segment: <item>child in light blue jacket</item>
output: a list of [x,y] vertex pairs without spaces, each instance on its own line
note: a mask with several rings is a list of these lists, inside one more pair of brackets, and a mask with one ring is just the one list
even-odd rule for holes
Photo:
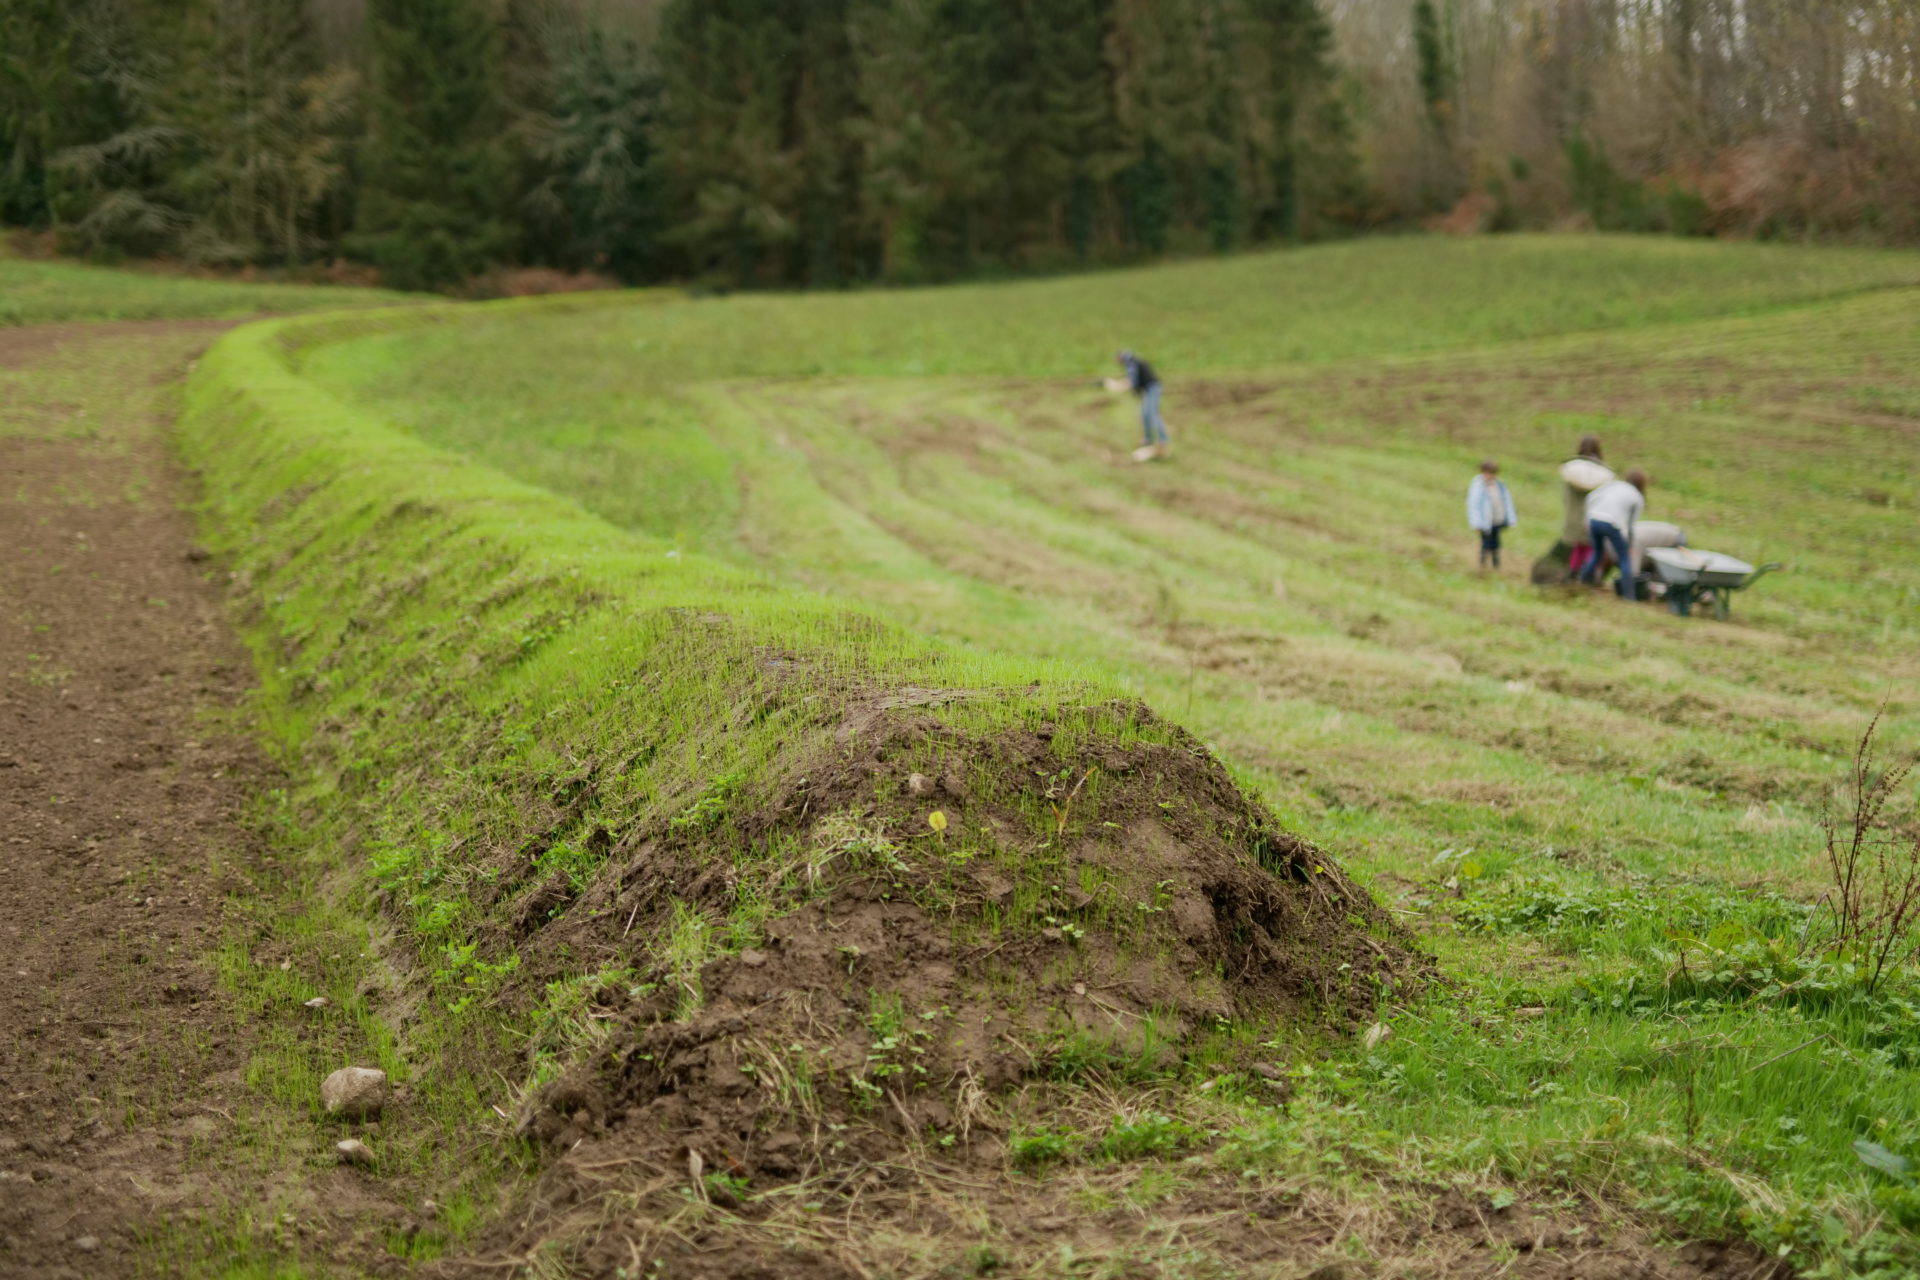
[[1482,461],[1478,473],[1471,482],[1467,498],[1468,524],[1481,535],[1480,566],[1484,570],[1490,563],[1497,570],[1500,566],[1500,542],[1502,530],[1517,525],[1517,516],[1511,496],[1505,483],[1499,479],[1497,463],[1490,459]]

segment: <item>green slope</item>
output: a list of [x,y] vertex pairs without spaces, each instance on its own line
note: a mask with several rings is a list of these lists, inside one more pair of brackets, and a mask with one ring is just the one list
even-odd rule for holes
[[[1462,1168],[1491,1157],[1518,1175],[1596,1187],[1621,1174],[1681,1219],[1818,1251],[1824,1212],[1856,1224],[1890,1202],[1853,1153],[1855,1138],[1920,1148],[1911,1071],[1920,1027],[1904,997],[1799,998],[1850,982],[1789,956],[1820,882],[1818,813],[1854,741],[1883,697],[1892,742],[1919,738],[1920,570],[1915,569],[1920,260],[1913,255],[1541,236],[1474,242],[1404,239],[1032,284],[839,297],[737,298],[545,318],[515,313],[314,350],[305,372],[422,436],[564,493],[626,527],[845,596],[983,655],[1049,660],[1131,691],[1200,732],[1302,832],[1340,851],[1422,928],[1474,990],[1467,1018],[1410,1010],[1388,1048],[1341,1061],[1327,1097],[1366,1097],[1391,1149]],[[1474,574],[1461,494],[1479,456],[1502,457],[1522,511],[1515,560],[1550,542],[1558,511],[1551,470],[1586,430],[1657,474],[1652,514],[1687,525],[1696,544],[1789,563],[1717,625]],[[1165,370],[1180,453],[1165,467],[1128,466],[1129,412],[1086,386],[1124,342]],[[1687,946],[1728,984],[1721,997],[1667,981]]]

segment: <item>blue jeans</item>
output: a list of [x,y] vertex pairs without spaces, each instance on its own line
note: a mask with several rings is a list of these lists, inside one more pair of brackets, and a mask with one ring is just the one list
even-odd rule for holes
[[1501,548],[1501,534],[1506,525],[1502,524],[1490,530],[1480,531],[1481,543],[1481,556],[1483,561],[1490,556],[1494,564],[1498,567]]
[[1159,444],[1164,445],[1169,443],[1168,432],[1160,411],[1162,386],[1156,382],[1143,392],[1140,399],[1140,406],[1143,429],[1143,443],[1148,446]]
[[1609,522],[1594,520],[1589,522],[1589,529],[1594,555],[1580,575],[1583,582],[1593,583],[1597,581],[1602,555],[1610,549],[1620,567],[1619,594],[1629,601],[1636,599],[1635,577],[1630,559],[1628,539],[1623,531]]

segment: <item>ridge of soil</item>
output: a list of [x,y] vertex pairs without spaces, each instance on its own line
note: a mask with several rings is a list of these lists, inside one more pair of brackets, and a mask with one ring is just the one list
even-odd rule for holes
[[[1357,1030],[1382,993],[1412,994],[1432,979],[1431,964],[1323,852],[1279,830],[1211,755],[1176,729],[1170,742],[1105,743],[1063,771],[1072,779],[1095,767],[1115,783],[1084,806],[1066,839],[1066,868],[1098,867],[1107,893],[1152,907],[1160,927],[1129,936],[1084,893],[1061,889],[1035,909],[1058,924],[972,945],[956,938],[954,920],[1010,903],[1009,871],[984,855],[945,866],[945,835],[986,829],[1016,841],[1031,828],[1014,790],[979,795],[965,779],[1061,777],[1049,726],[982,737],[914,709],[926,700],[877,692],[848,711],[847,749],[792,764],[788,782],[736,822],[730,836],[756,843],[785,828],[821,848],[860,835],[822,870],[812,898],[768,920],[752,948],[706,962],[696,979],[645,965],[623,938],[664,934],[673,900],[726,914],[737,895],[766,889],[657,828],[597,834],[611,849],[607,869],[579,897],[515,880],[516,856],[498,862],[498,893],[524,893],[516,936],[533,984],[550,971],[541,954],[629,954],[652,983],[592,991],[597,1044],[527,1102],[519,1121],[545,1166],[507,1213],[431,1272],[458,1277],[563,1257],[570,1274],[870,1280],[875,1275],[1045,1274],[1064,1248],[1124,1275],[1179,1274],[1140,1266],[1171,1230],[1205,1241],[1206,1274],[1268,1274],[1358,1280],[1377,1269],[1323,1261],[1346,1240],[1362,1239],[1396,1276],[1530,1276],[1543,1280],[1758,1280],[1775,1270],[1743,1246],[1664,1248],[1602,1206],[1504,1210],[1447,1187],[1405,1185],[1388,1214],[1309,1189],[1281,1190],[1212,1164],[1204,1138],[1179,1166],[1184,1187],[1146,1212],[1127,1203],[1125,1166],[1067,1168],[1036,1178],[1017,1154],[1022,1129],[1097,1130],[1116,1114],[1178,1108],[1180,1053],[1226,1020],[1286,1021]],[[1290,1089],[1259,1048],[1224,1049],[1216,1070],[1285,1116]],[[1152,720],[1144,706],[1070,708],[1083,716]],[[941,841],[923,838],[932,808],[947,819]],[[891,1036],[875,1023],[885,1001],[900,1015]],[[900,785],[920,761],[919,790]]]

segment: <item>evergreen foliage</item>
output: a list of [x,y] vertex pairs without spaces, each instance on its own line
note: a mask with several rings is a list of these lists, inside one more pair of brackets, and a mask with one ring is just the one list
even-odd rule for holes
[[1450,110],[1451,78],[1442,37],[1438,12],[1432,0],[1416,0],[1413,9],[1413,34],[1421,99],[1435,128],[1444,129]]
[[62,229],[73,247],[92,253],[172,254],[207,263],[293,263],[349,253],[375,262],[398,287],[448,287],[511,260],[641,280],[681,274],[744,286],[945,279],[976,272],[1235,246],[1328,230],[1358,173],[1333,89],[1330,30],[1314,0],[674,0],[638,7],[601,0],[367,0],[364,17],[306,0],[0,0],[0,214],[15,222]]
[[156,88],[153,116],[178,142],[166,185],[179,212],[179,252],[196,261],[234,264],[300,260],[315,243],[314,221],[322,199],[342,175],[336,131],[346,119],[352,86],[349,72],[324,73],[301,5],[294,3],[260,3],[255,0],[195,0],[174,21],[177,66],[198,68],[201,73],[168,75]]
[[29,224],[50,222],[52,213],[47,171],[49,158],[65,138],[68,111],[76,105],[76,29],[62,0],[5,0],[0,3],[0,221]]
[[1323,228],[1330,208],[1320,197],[1341,183],[1302,179],[1301,154],[1322,166],[1354,163],[1337,114],[1325,110],[1333,84],[1329,30],[1312,0],[847,0],[800,10],[742,0],[716,4],[671,0],[661,29],[659,57],[668,75],[661,152],[683,189],[669,199],[673,238],[695,269],[738,283],[820,280],[825,261],[897,281],[950,277],[990,264],[1028,265],[1208,245],[1218,249]]
[[[746,288],[922,281],[1295,240],[1443,211],[1497,230],[1581,216],[1600,228],[1770,235],[1837,229],[1888,240],[1919,236],[1920,113],[1911,93],[1920,53],[1900,0],[1852,0],[1811,10],[1783,1],[1402,0],[1378,6],[1318,0],[356,0],[0,0],[0,222],[56,231],[66,248],[96,255],[170,255],[201,263],[294,265],[351,256],[376,262],[394,285],[446,288],[515,264],[599,272],[629,282],[681,277]],[[1469,194],[1494,204],[1478,223]],[[1329,13],[1342,23],[1339,68]]]
[[653,133],[660,104],[660,81],[628,36],[595,24],[565,40],[553,55],[541,88],[551,96],[527,113],[525,153],[533,174],[530,186],[521,203],[528,255],[568,268],[603,270],[630,282],[644,279],[658,258],[660,172],[653,160]]
[[497,28],[481,0],[369,0],[368,19],[372,67],[355,247],[381,268],[388,282],[400,288],[444,288],[477,274],[499,260],[510,240],[503,211],[509,160],[501,141],[505,122],[498,77]]

